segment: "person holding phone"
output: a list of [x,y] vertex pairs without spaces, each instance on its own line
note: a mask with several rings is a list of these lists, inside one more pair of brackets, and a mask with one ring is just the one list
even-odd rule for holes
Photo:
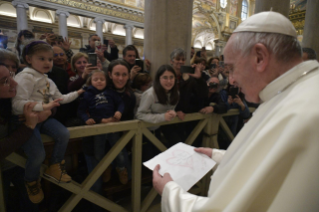
[[[133,81],[135,77],[138,73],[142,71],[143,61],[141,60],[140,59],[139,54],[135,46],[133,45],[127,45],[123,50],[123,60],[128,63],[130,70],[130,80]],[[137,59],[142,62],[142,63],[137,64]]]
[[[89,45],[86,45],[85,48],[81,48],[80,51],[81,52],[88,54],[89,53],[94,53],[98,54],[98,56],[102,63],[106,60],[111,61],[118,59],[119,56],[118,55],[119,51],[114,41],[112,40],[108,40],[107,44],[110,46],[111,50],[111,51],[109,54],[107,51],[108,46],[107,46],[105,41],[104,40],[102,45],[101,41],[102,42],[100,37],[96,34],[92,34],[94,35],[90,35],[89,40]],[[96,41],[98,41],[100,42],[102,46],[101,51],[97,51],[96,48]]]
[[[226,89],[221,89],[220,94],[222,99],[226,104],[228,110],[231,109],[238,109],[239,113],[239,115],[225,117],[225,120],[230,129],[234,136],[236,136],[239,130],[238,131],[238,126],[242,126],[243,124],[243,120],[246,120],[250,118],[250,112],[246,102],[243,95],[238,87],[232,86],[228,84]],[[228,142],[227,140],[225,143]],[[226,140],[228,139],[223,139]]]

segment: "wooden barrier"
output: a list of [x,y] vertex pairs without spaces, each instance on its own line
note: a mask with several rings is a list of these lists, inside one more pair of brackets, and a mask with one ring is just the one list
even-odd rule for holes
[[[214,148],[218,148],[217,136],[220,123],[230,139],[234,137],[222,117],[225,116],[239,115],[238,110],[231,110],[227,113],[222,115],[213,114],[205,115],[199,113],[187,114],[183,121],[176,118],[169,122],[164,122],[157,124],[148,123],[138,120],[126,121],[122,122],[75,127],[67,128],[70,132],[70,139],[116,132],[125,132],[119,140],[104,157],[100,162],[81,184],[73,181],[67,184],[59,183],[46,178],[43,178],[73,193],[71,196],[60,209],[61,212],[70,212],[78,204],[81,199],[85,199],[109,211],[122,212],[128,212],[125,208],[98,194],[90,190],[91,186],[93,185],[115,158],[131,139],[133,139],[132,152],[132,193],[131,197],[132,203],[131,211],[136,212],[147,212],[157,194],[153,188],[142,202],[141,197],[142,148],[142,135],[146,136],[161,152],[167,149],[163,143],[156,138],[148,128],[150,127],[174,124],[198,120],[199,122],[185,141],[185,143],[192,145],[202,130],[205,135],[203,139],[203,146]],[[198,194],[205,196],[209,186],[211,171],[205,177],[190,190],[191,193]],[[17,153],[11,153],[6,159],[22,167],[25,167],[26,159]],[[0,211],[5,211],[5,205],[2,194],[0,200]],[[51,142],[52,138],[42,135],[43,142]],[[2,179],[0,174],[0,192],[3,194]],[[41,177],[43,172],[48,167],[42,164],[41,173]],[[251,113],[254,109],[250,108]]]

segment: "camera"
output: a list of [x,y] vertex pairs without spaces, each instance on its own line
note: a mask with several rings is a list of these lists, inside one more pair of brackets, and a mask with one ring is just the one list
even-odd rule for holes
[[209,89],[215,89],[219,87],[219,84],[215,82],[211,83],[209,83],[209,87],[208,85]]

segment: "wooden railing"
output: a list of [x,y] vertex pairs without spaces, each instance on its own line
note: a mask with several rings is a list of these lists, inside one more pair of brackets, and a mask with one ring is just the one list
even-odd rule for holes
[[[183,121],[176,118],[169,122],[165,122],[157,124],[147,123],[139,120],[125,121],[116,123],[102,124],[88,126],[72,127],[67,129],[70,131],[70,138],[78,138],[114,132],[124,132],[122,137],[119,140],[104,157],[100,162],[81,184],[73,181],[67,184],[57,183],[55,181],[45,178],[47,180],[71,192],[71,196],[58,211],[69,212],[78,204],[81,199],[85,199],[109,211],[122,212],[128,212],[125,208],[98,194],[89,190],[124,147],[133,139],[132,146],[132,180],[131,211],[136,212],[147,212],[157,194],[153,188],[148,194],[144,200],[141,200],[141,190],[142,152],[142,135],[146,136],[161,152],[167,149],[162,142],[158,140],[148,128],[155,126],[160,126],[192,121],[198,120],[199,122],[185,141],[185,143],[192,145],[202,130],[205,134],[202,145],[206,147],[218,148],[217,136],[219,123],[232,141],[234,137],[222,117],[226,116],[239,115],[238,110],[230,110],[228,113],[220,115],[214,114],[204,115],[199,113],[187,114]],[[205,196],[208,190],[211,173],[209,173],[189,191],[192,193]],[[22,167],[25,167],[26,159],[17,153],[11,153],[6,159]],[[2,195],[0,196],[0,211],[5,211],[5,203]],[[43,142],[49,142],[53,140],[49,136],[42,135]],[[0,173],[0,193],[3,194],[2,178]],[[43,172],[48,167],[42,164],[41,173],[41,177]],[[253,111],[252,107],[250,110]]]

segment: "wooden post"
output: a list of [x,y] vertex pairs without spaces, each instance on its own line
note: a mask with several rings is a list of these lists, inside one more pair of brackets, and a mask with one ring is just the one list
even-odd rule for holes
[[142,162],[142,140],[141,123],[138,123],[138,129],[133,140],[132,153],[133,153],[132,162],[132,211],[135,212],[140,212],[141,202],[141,182]]

